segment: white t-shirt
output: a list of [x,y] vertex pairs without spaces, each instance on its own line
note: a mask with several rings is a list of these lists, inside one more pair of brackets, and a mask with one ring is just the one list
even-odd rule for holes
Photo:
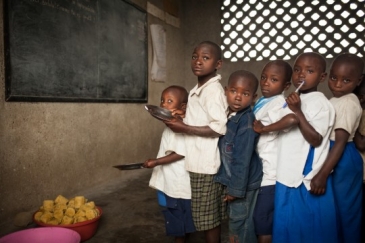
[[[174,198],[191,199],[191,192],[189,172],[186,171],[185,167],[185,163],[184,158],[180,160],[166,165],[161,165],[154,167],[150,181],[149,186],[155,189],[159,190],[163,192],[169,196]],[[180,155],[185,156],[185,148],[184,135],[182,134],[174,133],[170,128],[166,127],[163,132],[159,150],[157,158],[163,157],[173,152]]]
[[[287,131],[281,131],[278,140],[278,154],[277,177],[277,181],[289,187],[299,187],[303,181],[307,189],[310,190],[310,182],[314,175],[316,175],[324,163],[329,151],[329,137],[333,127],[335,119],[335,111],[333,107],[326,97],[320,92],[313,92],[300,95],[301,101],[301,109],[307,120],[310,124],[322,137],[322,144],[315,148],[312,169],[304,178],[303,171],[310,147],[310,145],[304,138],[298,126],[293,127]],[[277,112],[270,115],[282,117],[293,112],[287,107]]]
[[[222,135],[226,134],[226,125],[227,121],[226,110],[228,106],[222,85],[220,83],[221,75],[217,75],[200,87],[196,86],[189,92],[189,100],[187,106],[186,115],[184,121],[187,124],[193,126],[209,126],[214,131]],[[185,134],[186,153],[185,160],[185,169],[191,172],[205,174],[216,174],[220,165],[220,156],[218,146],[218,137],[213,138],[207,137],[203,137]]]
[[[278,150],[278,145],[276,140],[278,136],[279,132],[272,132],[260,134],[259,140],[257,146],[257,151],[262,161],[263,165],[263,176],[261,186],[275,185],[276,181],[276,173]],[[280,119],[279,118],[270,116],[269,113],[276,113],[280,111],[285,101],[284,95],[278,95],[271,100],[257,111],[255,115],[256,120],[260,120],[262,124],[266,126],[276,122]]]
[[330,101],[334,108],[336,113],[336,118],[335,122],[334,127],[330,136],[330,140],[335,141],[335,130],[341,128],[348,132],[350,135],[347,142],[353,141],[353,137],[354,137],[360,121],[362,113],[362,109],[359,101],[356,95],[351,93],[338,98],[332,97]]

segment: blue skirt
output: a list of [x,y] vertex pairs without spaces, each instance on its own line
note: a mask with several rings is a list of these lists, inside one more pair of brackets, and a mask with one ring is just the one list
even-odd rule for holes
[[[338,227],[337,218],[332,185],[332,176],[330,175],[327,180],[327,186],[325,194],[319,196],[311,194],[302,183],[298,188],[288,187],[278,182],[276,183],[275,200],[274,220],[273,227],[273,243],[327,243],[325,242],[338,243],[338,238],[337,231]],[[315,149],[311,147],[307,159],[303,174],[308,174],[312,168],[313,157]]]
[[[356,242],[360,242],[361,234],[362,201],[363,168],[363,161],[353,142],[348,142],[345,148],[342,156],[334,169],[333,176],[333,184],[335,200],[337,205],[339,214],[340,230],[339,232],[340,242],[347,242],[351,243]],[[335,142],[331,141],[331,149],[333,146]]]

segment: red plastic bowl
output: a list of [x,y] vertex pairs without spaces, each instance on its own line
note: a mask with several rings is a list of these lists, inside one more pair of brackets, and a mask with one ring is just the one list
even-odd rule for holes
[[80,235],[74,231],[69,229],[57,227],[42,227],[40,228],[33,228],[19,231],[12,233],[0,238],[0,243],[43,243],[47,242],[58,243],[79,243],[81,239]]
[[78,223],[67,225],[53,225],[45,224],[41,222],[35,220],[33,214],[33,220],[37,225],[45,227],[57,227],[70,229],[76,231],[81,237],[81,241],[84,241],[89,239],[95,234],[98,227],[99,221],[102,214],[102,210],[101,208],[97,206],[97,208],[99,211],[99,216],[91,220],[86,221]]

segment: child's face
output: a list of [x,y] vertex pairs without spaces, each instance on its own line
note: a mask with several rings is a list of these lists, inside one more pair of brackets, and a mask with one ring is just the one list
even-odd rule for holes
[[308,55],[304,55],[299,57],[296,61],[293,67],[292,81],[293,85],[297,88],[304,80],[305,84],[301,88],[299,92],[302,93],[306,93],[314,91],[317,91],[317,87],[319,83],[324,81],[327,73],[323,72],[320,60],[316,57]]
[[195,48],[193,53],[192,56],[191,64],[191,68],[194,74],[198,77],[205,77],[207,76],[209,78],[215,75],[216,70],[220,68],[221,66],[221,60],[217,60],[217,58],[216,54],[212,46],[206,44],[202,44]]
[[355,88],[360,84],[362,75],[358,71],[353,63],[349,62],[337,62],[335,61],[332,66],[330,72],[328,83],[329,88],[333,94],[334,97],[340,97],[347,94],[352,93]]
[[234,77],[229,81],[229,85],[225,87],[225,92],[230,111],[233,112],[237,112],[250,106],[253,100],[255,99],[256,95],[253,91],[253,86],[252,81],[246,78],[242,77]]
[[176,109],[181,109],[181,102],[179,98],[178,92],[172,89],[166,89],[161,95],[160,107],[167,109],[171,111],[178,110]]
[[268,98],[282,93],[283,91],[288,89],[291,83],[287,83],[285,80],[286,75],[285,74],[285,68],[281,66],[274,64],[268,64],[263,70],[261,75],[260,84],[262,95],[266,98]]

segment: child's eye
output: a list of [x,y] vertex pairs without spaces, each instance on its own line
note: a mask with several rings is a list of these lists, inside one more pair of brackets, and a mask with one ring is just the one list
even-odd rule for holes
[[278,80],[274,78],[270,80],[273,82],[277,82]]
[[250,96],[250,95],[251,94],[247,93],[242,94],[247,97]]
[[192,60],[196,60],[198,58],[196,56],[192,56]]
[[266,77],[265,76],[261,76],[261,80],[266,80]]
[[203,60],[208,60],[210,58],[208,57],[203,57]]
[[349,79],[344,79],[344,81],[343,79],[344,83],[348,83],[352,81]]
[[314,71],[312,70],[308,70],[308,73],[312,74]]
[[294,68],[293,70],[294,72],[298,72],[300,70],[298,68]]
[[335,82],[336,78],[335,76],[331,76],[330,78],[333,82],[334,80]]

